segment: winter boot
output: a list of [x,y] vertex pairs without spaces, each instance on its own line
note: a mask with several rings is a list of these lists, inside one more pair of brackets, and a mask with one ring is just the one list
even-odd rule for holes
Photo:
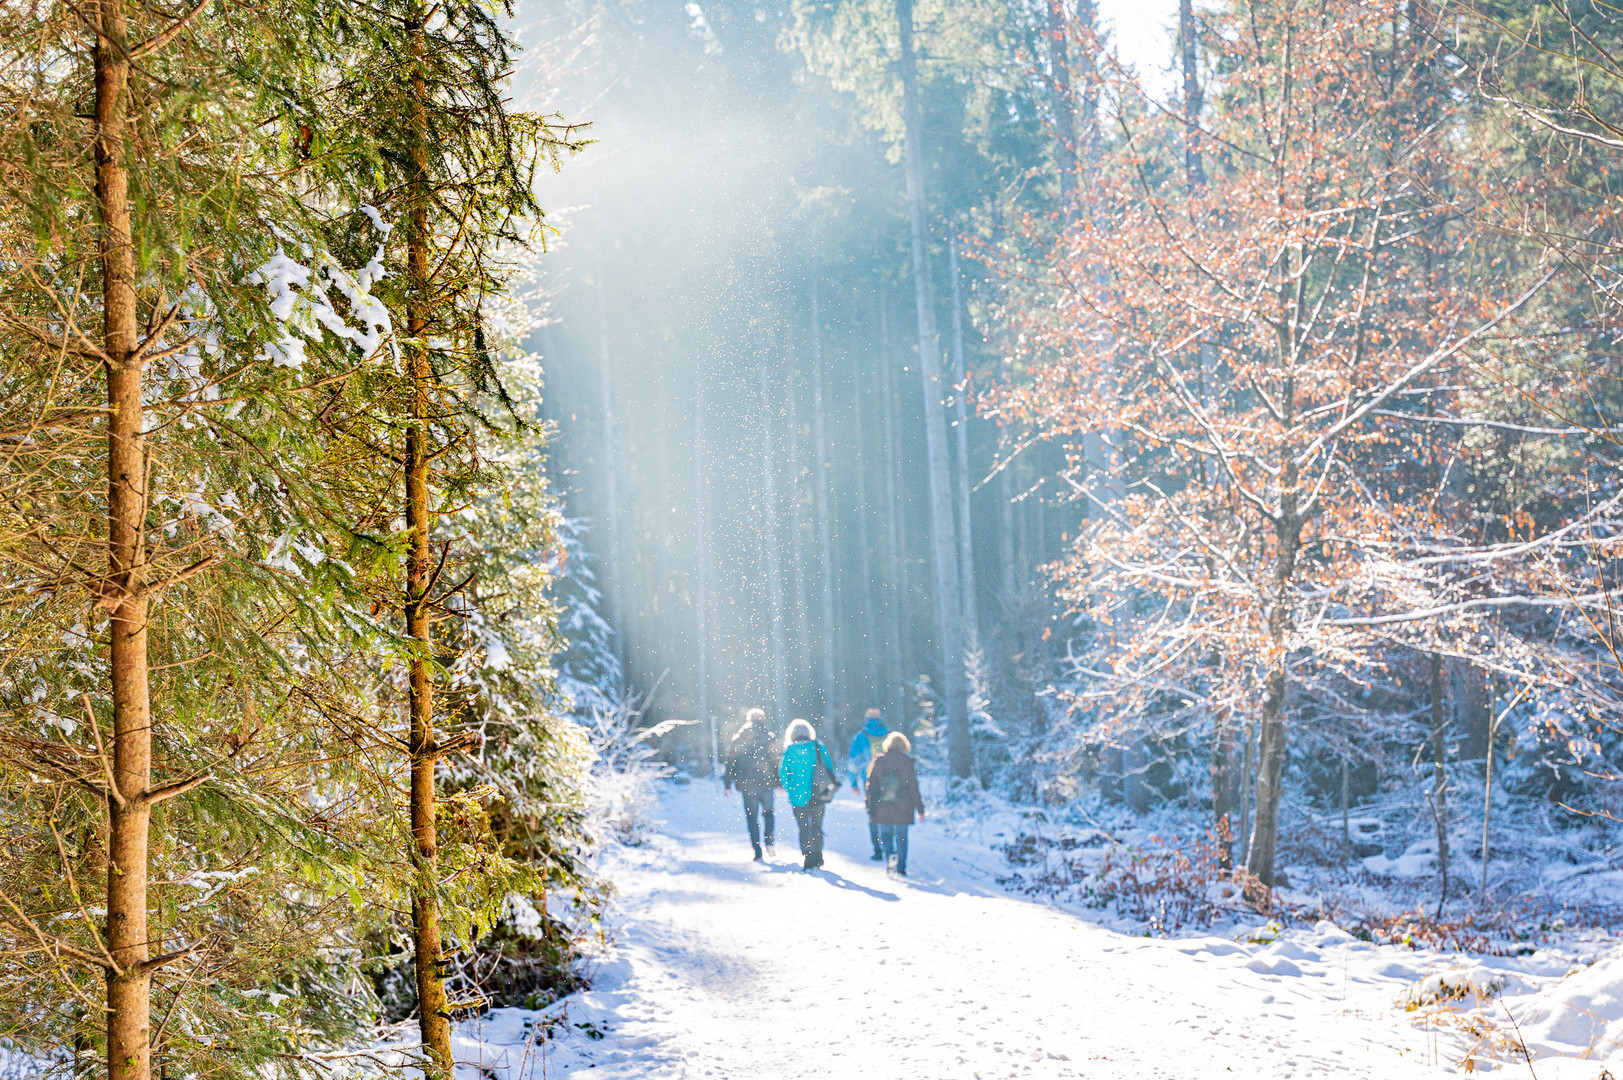
[[875,848],[869,860],[877,862],[883,861],[885,857],[881,849]]
[[761,844],[753,844],[753,861],[760,862],[764,861]]

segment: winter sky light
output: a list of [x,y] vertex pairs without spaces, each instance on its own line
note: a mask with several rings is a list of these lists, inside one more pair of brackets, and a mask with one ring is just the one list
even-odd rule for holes
[[1172,71],[1172,35],[1175,30],[1178,7],[1177,0],[1099,0],[1098,9],[1101,25],[1111,33],[1122,60],[1135,69],[1147,90],[1157,97],[1168,92],[1175,86]]

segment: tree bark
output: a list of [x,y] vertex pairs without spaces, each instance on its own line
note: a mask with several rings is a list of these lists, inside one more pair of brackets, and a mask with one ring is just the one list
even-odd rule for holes
[[629,682],[622,591],[622,571],[618,516],[615,419],[613,409],[613,381],[606,308],[606,289],[600,266],[596,290],[600,355],[600,391],[602,402],[601,438],[602,461],[601,472],[603,491],[608,579],[606,585],[609,603],[609,617],[614,634],[615,649],[624,682]]
[[1447,786],[1447,749],[1446,744],[1447,726],[1443,701],[1443,661],[1440,654],[1433,652],[1430,657],[1432,736],[1434,764],[1433,805],[1436,826],[1437,848],[1437,862],[1440,884],[1437,918],[1441,917],[1447,898],[1449,883],[1449,868]]
[[[792,343],[786,348],[788,363],[786,371],[786,398],[788,427],[787,442],[789,482],[786,498],[790,510],[789,517],[790,557],[794,595],[793,609],[795,620],[794,645],[794,669],[802,673],[809,659],[809,631],[805,555],[802,527],[800,483],[803,472],[800,453],[797,387],[798,370],[793,363],[792,326],[786,329],[786,340]],[[796,689],[803,688],[803,679],[796,679]]]
[[813,437],[816,475],[813,480],[821,576],[823,705],[821,730],[825,738],[831,738],[836,705],[836,677],[834,657],[834,636],[836,628],[834,605],[831,528],[828,492],[828,472],[821,350],[821,318],[819,284],[814,274],[811,289],[811,350],[813,374]]
[[720,763],[719,733],[708,707],[708,650],[707,627],[708,585],[708,526],[703,457],[703,436],[704,398],[701,379],[702,369],[696,369],[694,376],[695,396],[693,441],[695,506],[696,516],[697,578],[695,595],[697,684],[697,711],[702,733],[708,733],[711,776],[717,776]]
[[1069,62],[1069,28],[1063,3],[1059,0],[1048,0],[1050,79],[1050,97],[1055,129],[1055,157],[1058,174],[1062,212],[1069,216],[1076,195],[1078,158],[1075,143],[1075,114]]
[[901,536],[901,518],[896,479],[898,464],[895,441],[896,415],[896,391],[894,373],[889,351],[888,297],[881,291],[879,303],[880,307],[879,377],[882,409],[881,425],[886,558],[889,581],[889,602],[887,606],[887,656],[889,692],[893,710],[892,722],[900,730],[911,732],[903,682],[902,643],[903,609],[906,594],[905,569],[901,556],[904,546]]
[[1342,824],[1342,838],[1343,860],[1350,858],[1351,853],[1350,830],[1350,770],[1347,758],[1343,755],[1340,762],[1340,804]]
[[858,592],[862,611],[862,655],[866,678],[864,708],[878,705],[879,678],[878,673],[877,634],[870,546],[869,511],[866,470],[868,429],[864,422],[863,395],[860,379],[852,379],[852,410],[856,431],[854,454],[850,467],[855,480],[860,584]]
[[151,1074],[148,879],[152,745],[147,638],[148,602],[142,591],[147,500],[146,450],[143,433],[142,362],[137,352],[138,321],[132,215],[126,157],[131,66],[127,48],[127,19],[122,0],[103,0],[96,12],[94,65],[96,198],[99,216],[109,428],[108,449],[108,577],[102,602],[111,602],[109,674],[113,710],[112,787],[108,794],[107,948],[116,969],[107,974],[107,1052],[109,1080],[148,1080]]
[[762,432],[763,531],[769,603],[772,694],[775,724],[780,727],[787,724],[786,655],[783,625],[781,567],[774,456],[772,449],[771,424],[772,413],[768,369],[763,361],[759,366],[760,395],[763,427]]
[[445,963],[437,891],[436,771],[437,757],[433,704],[430,593],[431,584],[429,475],[432,457],[429,441],[431,366],[425,340],[432,324],[429,216],[431,194],[428,173],[428,93],[423,67],[426,45],[422,21],[427,15],[419,5],[416,22],[409,27],[413,61],[412,177],[408,194],[407,270],[409,287],[407,369],[411,399],[411,420],[405,436],[405,511],[409,542],[406,572],[405,628],[414,645],[409,670],[410,821],[415,847],[416,879],[412,904],[419,1025],[427,1075],[434,1080],[451,1080],[453,1068],[444,974]]
[[1234,818],[1236,803],[1233,781],[1234,771],[1234,734],[1226,716],[1220,713],[1213,717],[1213,733],[1211,779],[1213,790],[1213,821],[1217,842],[1219,870],[1227,871],[1232,868],[1234,844],[1239,832]]
[[947,714],[950,771],[954,777],[967,778],[973,772],[973,753],[970,741],[964,662],[963,614],[952,507],[952,485],[942,401],[945,397],[928,257],[920,107],[913,44],[912,0],[896,0],[899,35],[899,59],[903,88],[905,151],[913,270],[926,429],[932,536],[943,670],[943,701]]
[[953,396],[955,406],[957,494],[962,603],[966,650],[973,653],[979,649],[978,623],[971,498],[971,481],[968,450],[967,367],[964,350],[961,286],[956,241],[955,237],[949,239],[949,266],[952,300]]
[[1472,761],[1484,760],[1488,751],[1492,711],[1484,669],[1456,657],[1447,660],[1453,714],[1463,739],[1461,758]]
[[1275,858],[1278,834],[1278,812],[1287,753],[1285,709],[1287,694],[1287,635],[1290,624],[1289,590],[1292,582],[1303,522],[1297,511],[1299,478],[1294,462],[1287,462],[1281,482],[1281,509],[1275,523],[1278,545],[1268,615],[1271,649],[1267,662],[1264,699],[1259,720],[1259,754],[1256,781],[1255,817],[1246,870],[1270,890],[1275,882]]
[[[1179,33],[1184,103],[1186,190],[1192,196],[1197,195],[1206,183],[1203,164],[1200,119],[1203,106],[1203,93],[1198,77],[1197,29],[1191,0],[1179,0]],[[1220,838],[1225,832],[1233,838],[1232,811],[1232,734],[1227,728],[1224,716],[1214,715],[1214,731],[1212,769],[1214,826]],[[1216,356],[1212,342],[1202,340],[1198,350],[1203,404],[1209,405],[1215,392]],[[1220,482],[1218,463],[1211,454],[1203,459],[1203,472],[1207,484],[1214,486]],[[1228,869],[1231,860],[1232,842],[1221,845],[1220,863],[1221,869]],[[1214,650],[1213,665],[1222,662]]]

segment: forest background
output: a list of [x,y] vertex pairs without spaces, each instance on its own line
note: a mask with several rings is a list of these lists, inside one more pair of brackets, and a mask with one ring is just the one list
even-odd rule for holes
[[1438,915],[1525,898],[1551,860],[1611,868],[1617,798],[1615,295],[1616,12],[1605,4],[1247,3],[1180,8],[1161,69],[1124,63],[1092,6],[1007,3],[551,4],[507,12],[478,3],[54,4],[40,0],[0,14],[3,439],[4,837],[0,1035],[40,1049],[64,1072],[239,1074],[311,1063],[395,1020],[415,1027],[430,1072],[447,1071],[451,1019],[496,1001],[545,1001],[578,985],[572,962],[606,901],[590,853],[633,823],[649,753],[702,773],[747,705],[812,718],[838,748],[871,703],[910,732],[954,799],[991,792],[1085,820],[1162,815],[1206,868],[1267,907],[1288,866],[1408,877]]

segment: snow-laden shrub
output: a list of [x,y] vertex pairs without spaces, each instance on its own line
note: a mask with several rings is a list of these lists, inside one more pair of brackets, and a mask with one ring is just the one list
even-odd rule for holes
[[1149,932],[1164,933],[1187,926],[1206,926],[1230,901],[1213,893],[1218,874],[1217,848],[1199,839],[1186,847],[1164,843],[1156,836],[1143,846],[1118,843],[1110,834],[1097,830],[1048,836],[1035,827],[998,847],[1014,871],[998,878],[1000,884],[1015,891],[1049,897],[1107,911],[1143,924]]
[[659,740],[671,730],[696,721],[668,720],[649,727],[640,726],[647,698],[624,695],[608,708],[595,708],[583,720],[596,757],[591,774],[587,816],[598,839],[610,839],[636,847],[646,840],[657,805],[656,782],[673,774],[673,768],[659,758]]
[[1399,1006],[1407,1012],[1431,1006],[1455,1002],[1481,1004],[1499,995],[1505,988],[1504,976],[1479,965],[1471,967],[1459,967],[1433,973],[1409,986],[1399,998]]

